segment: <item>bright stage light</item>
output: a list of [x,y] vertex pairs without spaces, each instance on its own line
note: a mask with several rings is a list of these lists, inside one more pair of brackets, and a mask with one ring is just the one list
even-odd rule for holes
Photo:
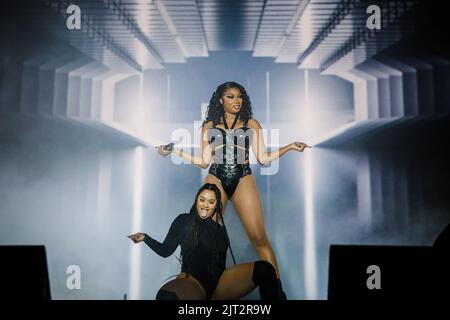
[[[142,222],[142,200],[143,178],[143,147],[136,147],[134,154],[134,177],[133,200],[132,233],[141,230]],[[131,242],[130,263],[130,286],[129,290],[130,294],[130,299],[140,299],[141,268],[141,250],[142,246],[138,246]]]
[[[305,228],[304,261],[304,267],[306,299],[317,299],[317,271],[315,234],[314,215],[314,169],[313,154],[306,149],[304,153],[305,158],[304,175],[304,181],[305,217],[305,222],[304,224]],[[310,111],[309,96],[309,75],[308,70],[305,70],[305,94],[304,109],[306,114]]]

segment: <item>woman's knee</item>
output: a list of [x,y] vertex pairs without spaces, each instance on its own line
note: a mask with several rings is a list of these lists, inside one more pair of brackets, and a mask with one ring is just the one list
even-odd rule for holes
[[156,298],[156,300],[180,300],[176,293],[171,291],[166,290],[161,288],[157,293]]
[[201,300],[205,299],[205,294],[203,289],[200,284],[199,284],[189,277],[190,278],[178,278],[168,282],[161,287],[157,294],[156,300]]
[[267,236],[264,230],[260,232],[257,232],[253,234],[251,234],[249,238],[253,245],[257,248],[262,248],[270,246],[270,244]]

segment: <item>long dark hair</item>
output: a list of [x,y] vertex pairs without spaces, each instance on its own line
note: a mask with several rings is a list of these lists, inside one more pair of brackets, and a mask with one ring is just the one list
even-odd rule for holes
[[[187,228],[186,236],[183,242],[184,246],[182,263],[186,264],[187,271],[189,272],[189,266],[195,253],[198,248],[203,222],[198,215],[197,208],[197,203],[200,193],[206,190],[214,191],[217,203],[212,216],[207,219],[212,219],[217,213],[224,227],[225,226],[222,215],[223,206],[221,200],[221,193],[218,187],[214,184],[206,183],[198,191],[194,203],[191,208],[189,215],[190,215]],[[214,248],[211,261],[209,261],[208,269],[213,270],[214,266],[218,263],[220,256],[217,250],[217,237],[214,237]],[[218,236],[219,226],[217,222],[216,227],[216,233]],[[234,256],[230,249],[234,263],[235,263]],[[225,227],[225,231],[227,238],[229,238],[227,232]]]
[[239,84],[235,82],[225,82],[217,87],[210,100],[209,104],[207,108],[205,122],[204,120],[203,125],[211,120],[213,123],[213,127],[221,123],[224,112],[223,106],[220,104],[220,100],[224,94],[227,89],[234,88],[239,89],[242,95],[243,99],[243,104],[241,109],[239,113],[239,119],[245,123],[253,117],[251,102],[249,97],[244,87]]

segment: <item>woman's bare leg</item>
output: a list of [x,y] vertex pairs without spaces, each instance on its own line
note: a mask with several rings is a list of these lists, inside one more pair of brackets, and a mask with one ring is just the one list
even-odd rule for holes
[[260,297],[264,300],[279,299],[278,284],[275,270],[271,263],[263,260],[250,263],[240,264],[227,269],[223,273],[213,294],[212,299],[222,300],[239,299],[245,296],[259,286]]
[[206,300],[205,290],[201,287],[199,283],[190,277],[186,277],[184,278],[177,278],[168,282],[161,287],[159,292],[164,291],[175,294],[178,300]]
[[254,267],[254,262],[236,265],[225,270],[222,275],[211,299],[220,300],[240,299],[252,291],[257,287],[252,280],[253,271]]
[[279,271],[276,259],[265,229],[264,222],[263,211],[255,179],[252,175],[247,175],[241,179],[232,197],[232,201],[238,215],[251,242],[255,248],[260,258],[269,262],[273,265],[279,279]]

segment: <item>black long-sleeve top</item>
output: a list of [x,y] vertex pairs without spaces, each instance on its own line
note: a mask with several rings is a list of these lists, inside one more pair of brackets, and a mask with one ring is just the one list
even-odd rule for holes
[[[207,299],[211,297],[224,270],[226,265],[226,253],[229,243],[228,237],[224,227],[215,222],[210,218],[203,220],[196,214],[180,214],[173,222],[164,241],[161,243],[145,234],[144,242],[156,253],[163,257],[167,257],[173,254],[177,247],[181,246],[182,267],[181,271],[189,273],[202,283],[207,295]],[[198,219],[199,233],[199,241],[197,250],[195,251],[189,264],[187,262],[185,258],[186,254],[185,246],[184,242],[186,238],[190,219]],[[216,243],[216,252],[218,259],[214,258],[214,246]]]

